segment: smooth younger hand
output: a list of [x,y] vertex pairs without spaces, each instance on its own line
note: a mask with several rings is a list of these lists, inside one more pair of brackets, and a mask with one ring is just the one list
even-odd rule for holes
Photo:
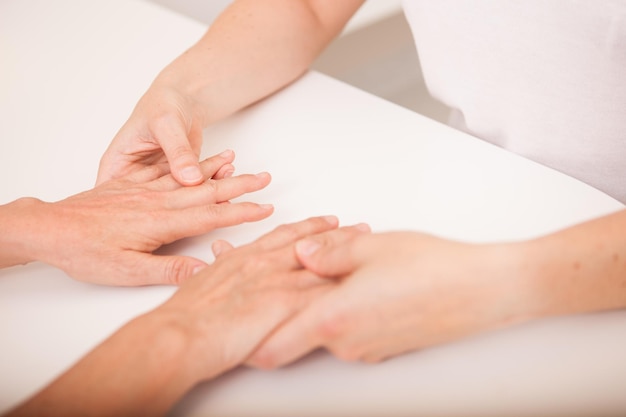
[[194,101],[190,98],[184,96],[175,88],[155,82],[139,101],[129,118],[116,135],[101,159],[97,179],[97,185],[109,180],[119,178],[130,173],[138,172],[145,167],[164,162],[168,164],[173,177],[179,184],[188,186],[200,184],[206,179],[198,162],[202,140],[202,130],[206,125],[201,116],[201,112],[195,110]]
[[289,363],[318,347],[325,347],[341,359],[374,362],[409,351],[458,339],[476,333],[516,323],[528,318],[531,305],[528,290],[510,269],[504,267],[509,259],[505,245],[475,245],[455,242],[420,233],[406,232],[367,234],[353,228],[333,231],[304,239],[296,245],[298,257],[304,266],[317,274],[337,280],[332,289],[279,329],[253,354],[248,363],[261,368],[272,368]]

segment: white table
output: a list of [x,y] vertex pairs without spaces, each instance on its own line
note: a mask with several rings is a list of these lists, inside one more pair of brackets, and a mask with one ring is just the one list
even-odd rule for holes
[[[243,225],[172,245],[163,252],[179,252],[210,259],[209,243],[219,237],[243,244],[278,224],[320,214],[337,214],[344,223],[368,221],[375,230],[416,229],[467,241],[511,240],[536,236],[622,207],[618,202],[581,183],[321,75],[312,72],[276,96],[207,130],[204,151],[208,155],[228,147],[236,150],[238,172],[269,170],[275,179],[270,187],[253,195],[256,201],[275,203],[276,213],[261,223]],[[285,369],[269,372],[241,369],[197,388],[171,412],[175,415],[261,416],[486,415],[607,415],[610,410],[626,415],[626,358],[626,312],[547,320],[404,356],[375,366],[340,362],[321,352]],[[0,204],[27,195],[54,201],[93,186],[100,155],[158,71],[202,34],[203,26],[148,3],[128,1],[35,1],[5,0],[0,3]],[[40,263],[0,271],[0,411],[31,395],[130,318],[157,305],[174,291],[173,287],[110,288],[73,282],[59,271]]]

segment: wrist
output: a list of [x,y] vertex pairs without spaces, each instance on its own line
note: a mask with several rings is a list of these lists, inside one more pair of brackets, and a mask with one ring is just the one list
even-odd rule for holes
[[[146,369],[155,369],[153,365],[156,361],[159,371],[151,374],[149,379],[154,386],[152,387],[155,395],[169,394],[174,401],[198,383],[206,379],[205,375],[201,370],[199,365],[202,361],[204,355],[213,355],[210,351],[202,352],[199,348],[198,338],[189,330],[189,326],[184,320],[184,316],[160,308],[158,308],[134,319],[122,328],[119,332],[128,332],[129,338],[136,338],[135,344],[146,362]],[[152,358],[146,356],[145,347],[149,345]]]
[[203,129],[212,121],[208,109],[210,105],[206,92],[210,86],[210,79],[207,64],[201,64],[204,58],[202,53],[197,53],[194,46],[163,69],[154,80],[149,91],[158,91],[159,96],[165,95],[167,101],[177,103],[182,114],[191,115],[193,121],[199,121]]
[[611,303],[612,299],[624,296],[610,287],[605,287],[602,277],[603,271],[592,266],[594,262],[590,253],[580,253],[565,236],[554,234],[519,243],[517,266],[515,274],[520,282],[524,282],[531,315],[535,318],[576,314],[620,307],[619,303]]
[[533,257],[529,254],[535,249],[532,242],[506,242],[508,243],[489,244],[484,246],[486,258],[479,260],[483,265],[488,265],[488,270],[479,273],[484,273],[494,279],[488,279],[491,283],[492,288],[484,290],[492,295],[490,299],[484,301],[495,318],[495,327],[506,327],[510,325],[523,323],[549,314],[547,307],[548,301],[543,289],[540,285],[532,263]]
[[543,316],[567,315],[623,308],[626,307],[626,288],[623,284],[624,280],[624,269],[619,261],[624,239],[619,231],[624,229],[617,225],[606,226],[601,219],[583,224],[527,242],[525,246],[526,258],[524,269],[528,281],[532,283],[538,301],[539,313]]
[[153,311],[133,319],[95,348],[47,387],[16,410],[16,415],[89,415],[95,412],[102,415],[165,415],[179,399],[198,382],[190,364],[194,358],[187,350],[187,340],[168,316]]
[[558,258],[546,244],[545,238],[538,238],[518,243],[518,261],[515,275],[526,284],[532,297],[533,311],[534,315],[538,317],[545,317],[565,313],[564,311],[559,311],[557,298],[558,288],[554,285],[558,272],[554,269],[557,265],[553,262]]
[[46,233],[46,229],[41,222],[39,213],[43,211],[46,204],[40,200],[33,198],[21,198],[10,203],[0,206],[0,229],[2,232],[0,235],[0,268],[29,263],[39,259],[39,248],[44,240],[43,233]]
[[177,367],[189,382],[195,384],[212,378],[233,367],[222,360],[224,356],[220,350],[221,337],[213,329],[210,315],[199,313],[190,306],[171,306],[171,300],[146,315],[156,322],[178,341],[183,350],[183,356]]

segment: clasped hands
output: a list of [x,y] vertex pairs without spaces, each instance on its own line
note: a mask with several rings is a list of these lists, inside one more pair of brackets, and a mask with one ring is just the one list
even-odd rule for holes
[[[512,324],[527,318],[525,291],[518,280],[467,270],[466,265],[492,263],[501,257],[503,248],[493,245],[476,245],[454,242],[419,233],[399,232],[372,234],[366,224],[339,227],[336,217],[323,217],[281,226],[251,244],[236,248],[223,241],[216,241],[213,246],[216,262],[185,283],[165,308],[168,312],[172,306],[188,322],[207,320],[205,324],[192,326],[197,339],[202,339],[202,335],[219,334],[223,343],[219,356],[225,365],[216,367],[222,372],[243,362],[252,366],[267,369],[285,365],[320,347],[326,348],[341,359],[374,362],[409,351],[453,340],[479,332]],[[217,331],[210,323],[214,317],[220,317]],[[206,313],[207,308],[221,306],[221,310]],[[216,369],[213,364],[206,369]]]
[[[30,232],[45,240],[33,248],[33,258],[53,264],[79,280],[118,285],[180,284],[180,289],[153,313],[175,318],[189,330],[192,346],[200,346],[199,352],[215,351],[199,380],[207,379],[243,362],[262,369],[285,365],[321,346],[342,359],[375,362],[405,352],[516,322],[528,317],[524,290],[517,280],[498,276],[496,265],[501,264],[502,246],[476,245],[454,242],[415,232],[370,233],[368,225],[360,224],[339,228],[335,217],[319,217],[280,227],[246,246],[235,248],[223,240],[213,243],[215,261],[211,266],[198,259],[181,256],[158,256],[151,253],[160,246],[181,238],[248,221],[258,221],[272,214],[272,206],[246,202],[228,203],[231,199],[266,187],[271,179],[268,173],[232,176],[234,154],[228,150],[199,164],[207,181],[195,186],[180,187],[165,163],[146,166],[122,177],[104,182],[93,189],[57,203],[21,202],[39,228]],[[492,265],[491,270],[479,270],[479,265]],[[65,250],[59,251],[54,242],[62,242]]]

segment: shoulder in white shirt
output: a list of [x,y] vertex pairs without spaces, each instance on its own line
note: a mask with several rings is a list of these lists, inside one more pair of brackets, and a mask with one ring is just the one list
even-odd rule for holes
[[474,135],[579,179],[626,203],[626,0],[608,0],[593,2],[582,0],[472,0],[404,0],[405,13],[412,29],[427,86],[432,95],[453,108],[451,124]]

